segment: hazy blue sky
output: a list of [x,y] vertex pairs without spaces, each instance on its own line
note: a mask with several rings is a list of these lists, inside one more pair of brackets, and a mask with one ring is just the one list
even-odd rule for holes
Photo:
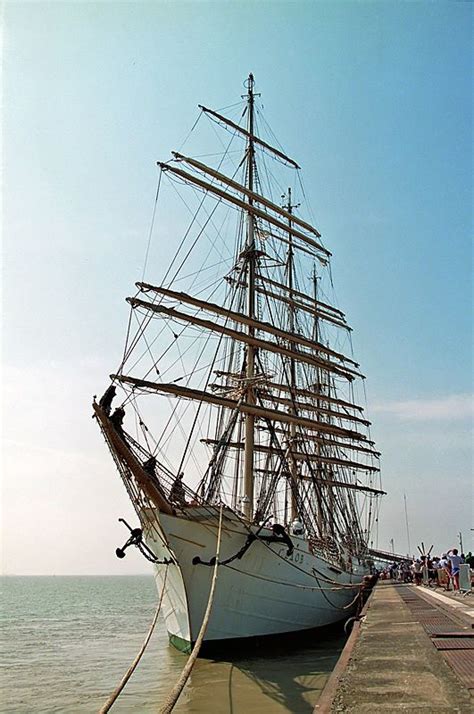
[[113,551],[125,537],[117,517],[135,518],[90,412],[91,396],[102,391],[121,354],[128,312],[124,299],[142,272],[157,179],[155,162],[179,148],[197,116],[197,103],[219,108],[239,100],[248,71],[254,72],[267,118],[284,148],[301,163],[306,187],[326,244],[334,254],[333,269],[338,298],[354,328],[354,349],[366,375],[371,430],[383,454],[383,482],[387,491],[379,526],[379,545],[388,549],[391,536],[398,551],[407,551],[403,495],[407,493],[411,543],[434,543],[437,551],[456,544],[459,530],[468,544],[472,519],[472,31],[472,4],[467,2],[176,2],[5,3],[3,14],[3,473],[3,570],[9,573],[121,573],[147,570],[137,554],[118,562]]

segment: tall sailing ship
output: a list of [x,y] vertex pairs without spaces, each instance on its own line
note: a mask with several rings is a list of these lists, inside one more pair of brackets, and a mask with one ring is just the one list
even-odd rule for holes
[[[268,139],[271,130],[264,119],[251,74],[235,119],[200,105],[200,118],[212,124],[223,148],[208,164],[199,156],[173,152],[171,161],[159,162],[159,188],[165,180],[184,197],[180,218],[190,209],[190,217],[162,281],[136,283],[137,293],[128,299],[130,314],[123,357],[104,396],[93,404],[95,415],[140,521],[147,546],[154,555],[157,586],[163,593],[163,612],[171,643],[188,652],[199,633],[209,596],[221,513],[222,525],[217,587],[204,641],[210,642],[309,630],[348,618],[368,568],[368,552],[380,494],[379,459],[362,406],[364,377],[352,355],[350,327],[343,312],[332,303],[331,255],[318,231],[293,202],[295,196],[306,203],[299,165]],[[113,410],[114,395],[120,405]]]

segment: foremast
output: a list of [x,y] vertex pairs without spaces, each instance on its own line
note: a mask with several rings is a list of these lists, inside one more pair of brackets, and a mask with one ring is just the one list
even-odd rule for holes
[[[247,237],[245,254],[247,265],[247,313],[249,320],[255,320],[255,286],[256,266],[255,221],[253,210],[254,170],[255,157],[254,136],[254,76],[250,74],[247,81],[248,121],[247,164],[247,186],[248,190]],[[249,521],[253,519],[254,485],[254,458],[255,436],[255,416],[248,412],[245,416],[244,477],[244,492],[242,502],[244,513]],[[246,349],[246,378],[247,382],[246,401],[251,407],[256,404],[254,384],[255,374],[255,347],[249,342]],[[255,337],[255,329],[250,323],[246,329],[250,338]]]

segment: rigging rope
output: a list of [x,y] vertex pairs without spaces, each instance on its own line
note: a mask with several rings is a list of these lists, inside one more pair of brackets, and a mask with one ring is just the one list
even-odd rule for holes
[[146,251],[143,269],[141,279],[143,282],[145,274],[148,261],[150,247],[155,220],[156,214],[157,205],[159,196],[162,177],[162,171],[160,171],[159,174],[158,182],[152,217],[149,233]]
[[149,642],[157,621],[160,611],[165,590],[168,568],[166,565],[164,580],[160,598],[151,624],[148,632],[140,650],[122,679],[119,684],[99,711],[99,714],[106,714],[111,708],[120,695],[136,668]]
[[220,508],[214,571],[212,579],[208,602],[199,633],[190,656],[180,676],[169,695],[165,704],[160,710],[160,714],[169,714],[173,709],[190,675],[201,647],[207,628],[214,598],[215,588],[218,573],[219,557],[221,540],[223,513],[223,507],[221,504]]

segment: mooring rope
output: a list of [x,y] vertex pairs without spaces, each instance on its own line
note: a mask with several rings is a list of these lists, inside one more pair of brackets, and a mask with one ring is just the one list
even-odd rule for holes
[[160,612],[163,599],[168,571],[168,564],[166,564],[163,586],[158,604],[151,624],[148,632],[140,650],[119,684],[99,711],[99,714],[106,714],[111,708],[120,695],[137,666],[149,642],[157,621]]
[[357,601],[362,595],[362,590],[363,590],[362,586],[361,586],[358,593],[355,596],[351,602],[345,606],[344,607],[343,609],[350,609]]
[[207,629],[213,602],[218,572],[222,525],[223,507],[221,504],[220,509],[215,562],[209,597],[206,609],[199,633],[192,651],[186,664],[180,676],[169,695],[164,705],[160,710],[159,714],[170,714],[174,708],[181,693],[190,675],[198,655]]

